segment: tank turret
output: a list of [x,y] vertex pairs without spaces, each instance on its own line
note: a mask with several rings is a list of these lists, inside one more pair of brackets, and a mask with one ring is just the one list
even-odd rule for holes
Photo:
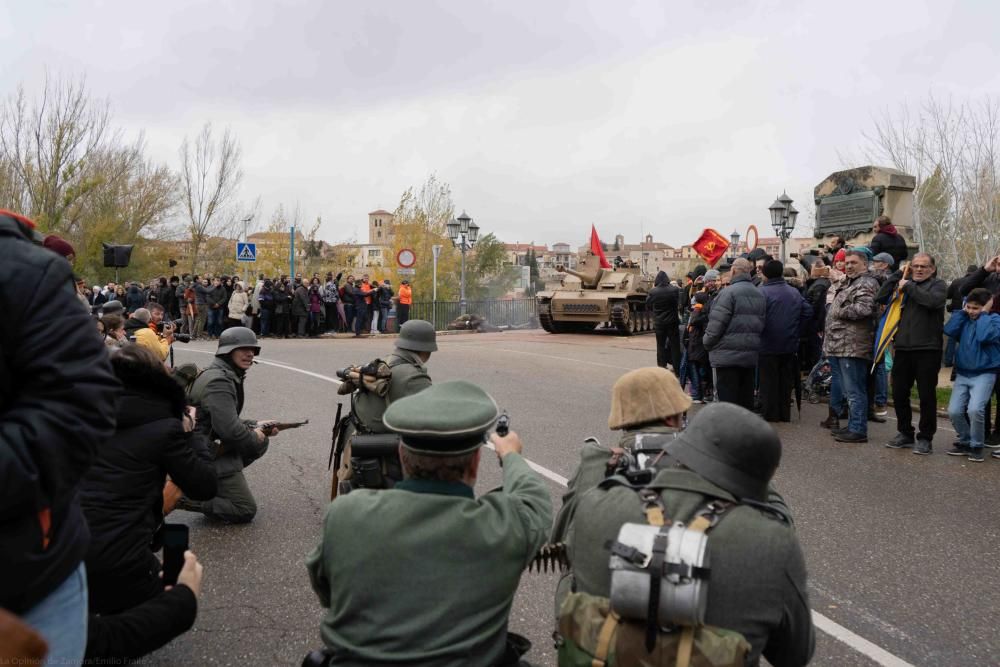
[[600,279],[603,269],[597,267],[588,271],[577,271],[566,267],[562,265],[556,265],[556,271],[577,277],[581,280],[582,286],[586,289],[595,289]]

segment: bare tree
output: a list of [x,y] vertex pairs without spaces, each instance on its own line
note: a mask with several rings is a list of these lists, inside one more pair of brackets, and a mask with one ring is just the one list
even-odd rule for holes
[[[110,102],[93,100],[88,93],[84,78],[76,81],[52,80],[47,75],[40,96],[30,103],[23,87],[5,101],[0,112],[0,155],[3,205],[29,215],[45,230],[62,234],[73,234],[88,200],[104,185],[117,183],[134,166],[130,160],[119,160],[112,170],[98,170],[95,162],[99,156],[109,156],[122,143],[121,132],[110,127]],[[132,157],[141,153],[141,137],[130,152]],[[113,166],[105,161],[103,167]]]
[[867,142],[867,156],[874,162],[890,162],[894,167],[916,176],[917,186],[914,196],[914,219],[917,244],[936,256],[945,273],[960,276],[966,264],[981,263],[1000,250],[1000,116],[1000,101],[989,96],[978,102],[941,100],[931,95],[916,108],[905,106],[895,112],[886,111],[875,121],[873,131],[864,135]]
[[197,271],[204,243],[209,236],[221,234],[238,220],[236,216],[226,215],[228,207],[235,198],[243,177],[241,164],[242,152],[238,142],[227,128],[216,142],[210,123],[206,123],[192,144],[186,136],[179,150],[181,162],[180,179],[181,197],[191,238],[191,271]]

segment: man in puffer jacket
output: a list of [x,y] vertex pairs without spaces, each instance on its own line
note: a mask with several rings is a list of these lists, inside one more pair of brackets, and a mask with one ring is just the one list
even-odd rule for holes
[[708,323],[703,341],[715,374],[715,384],[718,400],[735,403],[749,410],[753,408],[754,377],[765,319],[766,302],[764,295],[753,285],[750,275],[752,264],[746,258],[737,258],[732,265],[730,284],[718,294],[712,303]]
[[[879,287],[878,282],[868,274],[867,256],[863,251],[851,250],[845,253],[845,278],[830,288],[833,294],[826,318],[823,352],[830,360],[832,372],[837,375],[843,391],[838,396],[841,403],[835,406],[831,400],[829,422],[835,439],[840,442],[857,443],[867,442],[867,417],[868,413],[867,384],[868,373],[873,354],[876,311],[875,297]],[[849,407],[849,426],[840,430],[837,417],[842,411],[845,397]]]
[[113,434],[120,385],[111,372],[106,349],[89,316],[81,309],[74,289],[71,268],[66,259],[35,244],[32,221],[7,211],[0,211],[0,303],[4,304],[4,317],[0,325],[0,480],[0,605],[37,630],[48,643],[51,664],[80,665],[86,642],[86,571],[82,563],[90,535],[78,501],[77,486],[91,464],[99,446]]

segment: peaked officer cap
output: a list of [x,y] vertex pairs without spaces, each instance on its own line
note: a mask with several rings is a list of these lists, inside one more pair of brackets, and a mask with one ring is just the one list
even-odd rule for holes
[[611,411],[608,420],[608,427],[613,430],[624,429],[662,420],[668,417],[684,413],[691,407],[692,399],[682,389],[675,375],[667,369],[658,367],[647,367],[631,371],[623,375],[613,386]]
[[383,424],[392,431],[401,435],[404,446],[419,454],[446,456],[462,455],[477,450],[485,441],[485,435],[497,420],[499,413],[497,405],[493,398],[479,387],[466,381],[451,381],[434,385],[416,394],[393,402],[383,415]]
[[691,421],[687,428],[665,447],[667,454],[688,468],[739,498],[747,498],[763,502],[767,500],[769,483],[778,467],[781,456],[781,442],[775,430],[760,417],[740,406],[730,403],[713,403],[700,410]]

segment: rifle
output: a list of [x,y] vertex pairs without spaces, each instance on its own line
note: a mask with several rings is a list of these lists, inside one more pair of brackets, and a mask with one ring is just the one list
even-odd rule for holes
[[309,420],[308,419],[298,422],[288,422],[272,421],[258,422],[256,427],[266,431],[276,428],[281,431],[298,428],[305,425],[309,424]]
[[332,430],[331,447],[328,462],[328,470],[332,470],[332,474],[330,495],[330,499],[334,500],[338,493],[338,488],[339,482],[338,475],[346,444],[344,441],[346,421],[346,418],[342,418],[342,403],[338,403],[336,416]]

